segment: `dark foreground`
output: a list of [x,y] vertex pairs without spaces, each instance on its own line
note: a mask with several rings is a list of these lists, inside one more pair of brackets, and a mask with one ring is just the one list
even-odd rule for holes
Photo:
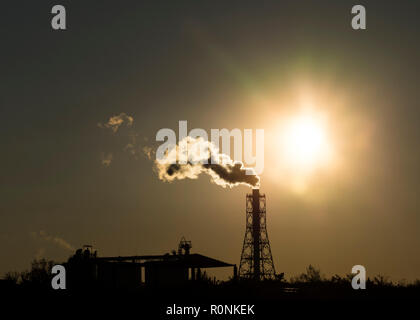
[[[127,316],[138,319],[280,319],[291,316],[299,318],[316,316],[339,319],[348,316],[354,318],[376,318],[381,315],[389,316],[393,313],[396,318],[404,318],[403,314],[420,305],[420,288],[391,286],[383,287],[374,286],[365,290],[353,290],[350,285],[346,286],[321,283],[290,286],[291,285],[272,282],[261,283],[243,282],[230,282],[213,285],[205,283],[192,283],[183,287],[139,288],[135,290],[101,289],[67,290],[54,290],[46,288],[1,285],[4,307],[15,305],[31,307],[21,309],[14,307],[15,311],[55,315],[59,318],[63,316],[107,316],[116,315],[120,318]],[[200,309],[199,314],[173,314],[180,311],[187,312],[192,308]],[[57,313],[51,310],[62,310]]]

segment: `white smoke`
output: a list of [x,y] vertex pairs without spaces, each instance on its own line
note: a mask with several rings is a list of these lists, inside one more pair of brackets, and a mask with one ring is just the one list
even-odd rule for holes
[[121,113],[118,115],[116,115],[109,118],[109,119],[106,123],[102,124],[103,123],[98,123],[99,128],[106,128],[110,129],[115,133],[118,131],[119,127],[125,123],[127,127],[131,127],[134,121],[133,117],[130,116],[125,113]]
[[[167,150],[164,156],[155,160],[155,168],[160,180],[170,182],[175,180],[190,179],[197,179],[200,174],[204,173],[210,176],[212,182],[223,187],[232,187],[240,185],[246,185],[252,187],[259,187],[260,183],[260,179],[253,169],[244,167],[242,162],[234,162],[228,155],[220,153],[217,147],[211,142],[207,141],[202,138],[193,138],[188,136],[180,141],[178,144]],[[150,147],[143,150],[150,158],[152,155]]]
[[70,251],[75,251],[75,249],[73,246],[63,239],[59,237],[55,236],[48,235],[46,232],[41,230],[42,231],[37,232],[33,232],[31,233],[34,238],[38,238],[43,240],[51,242],[59,246],[60,247]]

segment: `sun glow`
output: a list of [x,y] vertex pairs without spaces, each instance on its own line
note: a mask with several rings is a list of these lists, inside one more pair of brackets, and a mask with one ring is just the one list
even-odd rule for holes
[[282,156],[285,163],[295,171],[304,172],[311,171],[326,164],[330,157],[330,148],[327,129],[325,121],[322,117],[311,114],[304,114],[289,119],[284,124],[281,135],[281,140]]
[[278,127],[277,135],[276,166],[282,177],[282,181],[288,181],[293,191],[300,194],[305,193],[310,183],[320,169],[332,169],[333,165],[333,155],[332,138],[330,135],[327,118],[325,114],[309,111],[305,111],[292,116],[284,116]]

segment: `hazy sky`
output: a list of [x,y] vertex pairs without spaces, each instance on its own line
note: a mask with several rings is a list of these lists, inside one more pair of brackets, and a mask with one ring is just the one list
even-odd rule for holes
[[[160,128],[178,129],[178,120],[187,120],[189,128],[265,129],[265,163],[260,190],[267,195],[268,232],[276,270],[289,276],[302,272],[308,264],[316,265],[327,275],[349,273],[354,264],[365,265],[368,277],[381,272],[395,279],[420,279],[420,218],[418,194],[420,190],[419,111],[418,77],[420,49],[419,3],[415,1],[137,1],[60,1],[3,1],[1,8],[1,130],[0,273],[28,268],[32,258],[43,256],[61,261],[71,254],[70,248],[92,243],[102,255],[160,254],[175,248],[182,235],[193,242],[193,251],[238,265],[245,231],[245,194],[251,190],[244,185],[230,190],[210,183],[208,177],[167,183],[158,180],[151,161],[140,152],[144,146],[156,146],[155,135]],[[297,192],[293,185],[293,174],[284,167],[278,155],[278,131],[284,118],[299,111],[304,102],[328,118],[330,137],[335,155],[334,164],[316,169],[305,177],[305,189]],[[367,7],[367,30],[357,32],[351,28],[351,6],[361,3]],[[53,4],[63,4],[67,10],[67,31],[53,31],[50,24]],[[120,113],[134,117],[132,127],[121,126],[117,133],[97,125]],[[133,155],[125,147],[134,137],[137,154]],[[111,161],[109,167],[102,164],[104,159]]]

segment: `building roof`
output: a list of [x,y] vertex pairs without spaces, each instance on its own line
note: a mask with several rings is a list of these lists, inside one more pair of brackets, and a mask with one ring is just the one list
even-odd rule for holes
[[179,266],[193,268],[207,268],[226,267],[230,267],[235,265],[231,264],[215,259],[199,254],[171,255],[167,254],[165,255],[134,256],[118,257],[100,257],[95,259],[100,261],[115,262],[127,262],[129,261],[136,262],[147,265],[164,265]]

